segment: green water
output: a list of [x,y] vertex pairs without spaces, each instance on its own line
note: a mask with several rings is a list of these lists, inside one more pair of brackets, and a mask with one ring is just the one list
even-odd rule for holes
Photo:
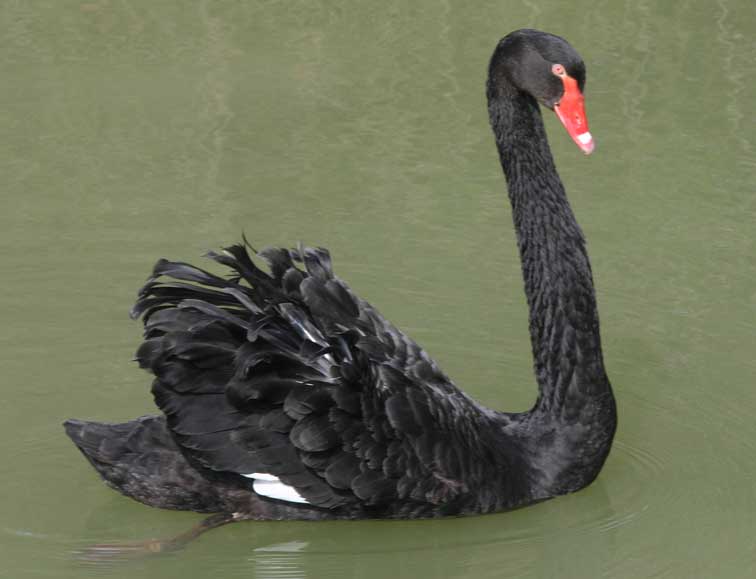
[[[231,1],[5,1],[0,4],[0,361],[2,372],[0,395],[0,577],[304,577],[311,578],[534,577],[538,578],[751,577],[756,573],[756,232],[756,125],[756,11],[750,0],[656,2],[562,1],[411,2]],[[584,158],[550,114],[546,120],[557,162],[589,244],[597,286],[607,367],[619,402],[620,426],[613,451],[597,483],[582,492],[508,514],[438,521],[330,523],[243,523],[212,531],[182,552],[105,569],[84,567],[70,553],[92,543],[171,535],[199,521],[199,515],[149,509],[107,489],[63,434],[59,422],[69,417],[120,421],[153,411],[147,377],[131,360],[141,329],[126,316],[136,291],[159,256],[196,261],[204,250],[237,241],[244,230],[254,245],[308,243],[329,246],[339,275],[427,348],[462,388],[500,409],[525,410],[534,400],[526,311],[508,203],[487,120],[483,87],[488,58],[499,37],[525,25],[570,38],[588,63],[587,109],[598,150]]]

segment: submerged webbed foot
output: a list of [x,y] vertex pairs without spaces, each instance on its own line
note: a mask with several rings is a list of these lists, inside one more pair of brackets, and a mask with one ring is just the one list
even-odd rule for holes
[[210,516],[188,530],[175,536],[162,539],[151,539],[139,541],[130,541],[96,544],[75,552],[76,558],[83,562],[93,564],[101,564],[114,563],[142,558],[158,554],[174,552],[184,548],[187,544],[205,532],[223,525],[240,520],[236,514],[230,513],[224,513]]

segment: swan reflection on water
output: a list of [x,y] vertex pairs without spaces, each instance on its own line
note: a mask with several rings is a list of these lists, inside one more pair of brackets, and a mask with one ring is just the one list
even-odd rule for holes
[[[420,576],[489,576],[494,568],[501,577],[554,577],[564,570],[579,571],[587,577],[605,577],[612,565],[623,564],[618,557],[617,536],[623,526],[633,523],[643,513],[650,498],[643,493],[626,497],[628,486],[638,490],[649,473],[641,464],[625,468],[626,455],[622,457],[623,470],[616,473],[625,485],[612,485],[601,479],[585,491],[554,501],[547,501],[531,508],[493,515],[425,521],[367,521],[308,523],[296,522],[244,523],[207,535],[189,550],[158,556],[117,559],[110,558],[89,561],[89,565],[151,568],[167,556],[170,567],[229,576],[250,576],[272,579],[284,577],[376,577],[389,575],[398,579],[414,579]],[[93,538],[118,540],[125,535],[145,534],[143,509],[112,499],[101,504],[85,517],[89,544]],[[150,526],[171,525],[170,515],[159,513]],[[118,534],[105,523],[115,510],[119,512]]]

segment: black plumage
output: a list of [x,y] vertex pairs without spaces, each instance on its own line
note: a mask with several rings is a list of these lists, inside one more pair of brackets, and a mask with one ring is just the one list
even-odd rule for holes
[[[256,252],[243,243],[207,255],[231,271],[226,279],[186,263],[159,260],[131,313],[144,321],[145,340],[136,353],[139,364],[155,376],[151,392],[163,415],[116,425],[67,421],[67,432],[106,481],[123,493],[152,506],[232,514],[237,519],[406,518],[481,513],[518,507],[581,488],[594,480],[608,454],[616,424],[614,399],[603,366],[593,285],[584,239],[571,211],[548,148],[537,102],[558,107],[561,86],[539,62],[560,62],[582,87],[585,73],[580,57],[563,39],[535,31],[518,31],[501,40],[490,63],[488,86],[489,113],[508,187],[522,260],[539,397],[530,413],[505,413],[487,409],[460,391],[421,347],[392,325],[334,274],[329,253],[324,248],[270,248]],[[296,491],[300,502],[275,499],[253,490],[252,474],[274,478]]]

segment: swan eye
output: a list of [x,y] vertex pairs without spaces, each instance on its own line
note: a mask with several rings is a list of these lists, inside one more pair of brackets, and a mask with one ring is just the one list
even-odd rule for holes
[[552,73],[557,76],[562,77],[566,76],[566,71],[563,65],[559,64],[555,64],[553,65],[552,66]]

